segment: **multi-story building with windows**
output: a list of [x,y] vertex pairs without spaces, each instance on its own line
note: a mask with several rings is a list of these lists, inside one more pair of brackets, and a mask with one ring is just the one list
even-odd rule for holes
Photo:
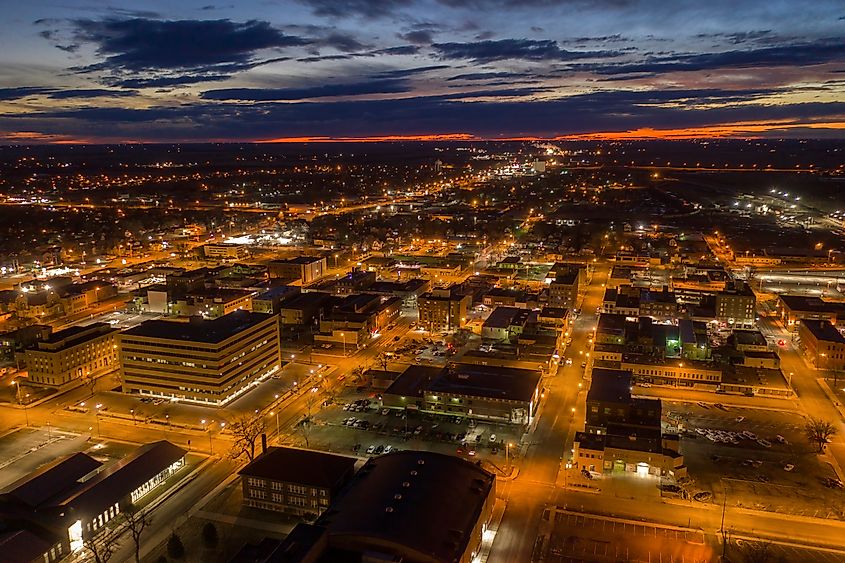
[[119,335],[120,366],[124,392],[137,393],[205,404],[222,405],[228,402],[280,368],[279,324],[276,315],[239,310],[213,320],[192,317],[188,322],[157,320],[148,321]]
[[302,284],[309,284],[321,278],[326,274],[327,266],[327,262],[325,257],[310,257],[302,256],[302,257],[280,260],[274,260],[269,263],[269,274],[270,278],[277,278],[301,280]]
[[437,288],[418,297],[419,319],[420,325],[431,332],[453,331],[463,327],[466,323],[467,311],[471,303],[471,296],[460,292],[455,285],[447,288]]
[[338,493],[354,476],[355,458],[321,452],[284,447],[270,447],[241,470],[244,506],[252,507],[298,515],[320,514],[327,509]]
[[554,307],[560,307],[573,308],[577,306],[579,283],[583,283],[583,269],[577,266],[565,266],[556,264],[549,276],[549,290],[548,305]]
[[748,283],[736,281],[725,290],[716,294],[715,299],[715,316],[718,321],[737,327],[750,328],[756,325],[756,298]]
[[112,328],[106,323],[95,323],[90,325],[71,327],[54,333],[25,352],[25,360],[29,373],[29,384],[39,386],[62,388],[88,381],[117,369],[117,356],[115,347],[117,330]]
[[798,334],[801,341],[801,346],[808,360],[819,369],[823,369],[839,371],[845,370],[845,338],[828,320],[802,319],[798,329]]

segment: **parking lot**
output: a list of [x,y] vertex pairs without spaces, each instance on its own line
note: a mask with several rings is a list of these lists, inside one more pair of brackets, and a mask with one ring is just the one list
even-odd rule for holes
[[[503,473],[507,463],[513,464],[516,460],[521,428],[506,424],[473,421],[457,416],[443,416],[381,408],[375,394],[347,391],[335,398],[331,405],[324,406],[313,416],[314,424],[307,432],[310,447],[365,456],[378,454],[399,449],[420,449],[456,455],[472,460],[482,460],[486,467]],[[507,449],[507,443],[514,445]]]
[[796,413],[737,407],[718,407],[712,404],[689,404],[666,401],[664,409],[667,421],[681,429],[681,452],[689,469],[690,481],[682,484],[688,496],[700,501],[722,503],[726,494],[728,504],[741,507],[820,517],[845,517],[842,507],[845,493],[835,487],[836,475],[832,467],[819,457],[804,435],[804,417]]
[[706,545],[703,532],[698,530],[640,523],[605,517],[591,516],[564,510],[559,507],[547,510],[542,517],[550,523],[550,533],[536,544],[533,560],[542,560],[551,562],[612,561],[636,561],[702,563],[712,561],[716,558],[711,547]]
[[[827,550],[807,548],[800,546],[755,542],[739,539],[730,540],[726,552],[727,556],[746,558],[742,560],[784,562],[823,563],[845,563],[845,552],[837,550]],[[756,558],[752,559],[753,554],[759,554]],[[769,557],[764,559],[764,553]]]

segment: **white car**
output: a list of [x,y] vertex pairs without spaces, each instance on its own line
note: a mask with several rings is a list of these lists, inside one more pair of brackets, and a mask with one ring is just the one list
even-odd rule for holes
[[491,434],[489,437],[489,442],[493,443],[496,442],[496,434]]
[[366,451],[366,453],[369,455],[373,455],[375,452],[377,446],[375,445],[370,445]]

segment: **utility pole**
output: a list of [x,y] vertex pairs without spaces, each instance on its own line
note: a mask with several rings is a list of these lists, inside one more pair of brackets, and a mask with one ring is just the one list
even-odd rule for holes
[[723,504],[721,518],[721,523],[720,528],[722,539],[722,554],[721,559],[724,563],[726,555],[727,540],[727,536],[725,528],[726,507],[727,501],[727,495],[726,486],[723,480]]

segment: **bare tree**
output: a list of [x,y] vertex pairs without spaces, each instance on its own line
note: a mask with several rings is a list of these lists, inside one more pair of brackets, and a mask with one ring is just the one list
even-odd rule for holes
[[232,458],[238,458],[245,455],[250,462],[254,460],[256,453],[256,445],[257,441],[266,430],[265,423],[262,417],[255,417],[243,416],[228,425],[234,437],[234,442],[232,450]]
[[148,514],[138,509],[135,505],[131,505],[124,513],[126,524],[134,543],[135,563],[140,563],[141,535],[146,527],[150,526],[152,519]]
[[377,361],[379,362],[381,366],[383,371],[387,371],[389,358],[383,353],[377,357]]
[[831,437],[835,435],[837,431],[836,427],[831,422],[815,418],[811,418],[805,425],[805,434],[809,442],[815,445],[819,453],[823,452],[825,446]]
[[116,538],[107,528],[103,534],[93,537],[83,538],[83,546],[90,551],[95,563],[105,563],[111,559],[115,552],[116,548]]

